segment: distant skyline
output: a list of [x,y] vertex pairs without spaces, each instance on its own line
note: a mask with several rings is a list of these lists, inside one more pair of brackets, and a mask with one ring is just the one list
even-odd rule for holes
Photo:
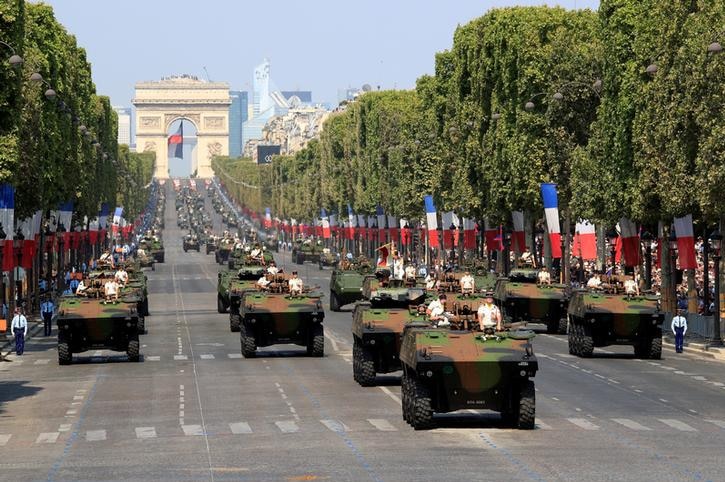
[[443,2],[428,0],[374,0],[352,3],[329,0],[270,0],[263,2],[245,2],[233,0],[123,0],[44,0],[53,7],[58,19],[86,50],[93,69],[93,78],[99,94],[110,96],[113,105],[130,107],[136,82],[177,74],[192,74],[206,80],[205,66],[211,80],[229,82],[231,90],[251,90],[253,68],[266,57],[272,62],[271,77],[279,90],[312,90],[314,102],[337,102],[337,90],[366,84],[384,89],[412,89],[418,76],[433,73],[435,52],[451,49],[455,28],[483,15],[491,8],[508,6],[557,5],[567,8],[598,8],[600,0],[561,0],[553,2],[509,0]]

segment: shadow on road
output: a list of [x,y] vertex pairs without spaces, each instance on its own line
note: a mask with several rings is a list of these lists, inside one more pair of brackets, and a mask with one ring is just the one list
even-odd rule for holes
[[475,413],[465,412],[455,412],[447,414],[436,414],[434,417],[435,428],[447,428],[451,429],[455,428],[464,429],[511,429],[512,427],[506,424],[498,413],[485,411]]
[[12,401],[17,400],[36,395],[43,388],[34,386],[29,386],[30,381],[0,381],[0,414],[5,412],[5,404]]

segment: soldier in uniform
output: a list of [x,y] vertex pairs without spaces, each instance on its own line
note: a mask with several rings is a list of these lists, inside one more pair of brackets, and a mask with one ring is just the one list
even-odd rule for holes
[[500,311],[493,301],[493,292],[486,292],[484,302],[479,307],[477,311],[477,315],[480,327],[481,330],[485,332],[494,330],[499,331],[503,330],[502,316]]
[[542,267],[542,268],[537,275],[537,279],[539,284],[543,284],[550,285],[552,281],[551,280],[551,275],[546,267]]
[[429,316],[429,320],[435,324],[439,327],[449,326],[450,324],[447,318],[445,310],[445,304],[447,297],[444,293],[439,295],[438,299],[432,301],[428,306],[425,313]]
[[301,295],[304,287],[303,281],[297,276],[297,271],[292,271],[292,277],[288,280],[289,291],[291,295]]
[[470,272],[466,271],[462,277],[461,277],[459,282],[462,294],[467,295],[473,294],[475,290],[475,280],[473,276],[471,276]]

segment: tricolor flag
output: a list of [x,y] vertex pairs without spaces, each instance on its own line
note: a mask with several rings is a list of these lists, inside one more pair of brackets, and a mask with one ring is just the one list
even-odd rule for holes
[[378,242],[384,243],[386,239],[386,216],[383,209],[381,205],[377,205],[376,210],[377,223],[378,233]]
[[387,215],[387,222],[389,238],[391,242],[397,242],[399,239],[399,227],[398,221],[396,217],[391,215]]
[[443,212],[442,215],[443,237],[444,245],[445,249],[452,249],[454,246],[454,239],[456,231],[456,225],[454,222],[454,214],[451,210],[450,212]]
[[548,183],[541,183],[542,198],[545,212],[546,223],[550,241],[552,258],[558,259],[562,258],[561,237],[558,207],[558,197],[556,188],[556,184]]
[[587,220],[582,220],[576,223],[575,232],[573,240],[572,252],[573,256],[582,258],[584,260],[594,260],[597,258],[596,247],[596,233],[595,226]]
[[427,228],[429,240],[429,245],[431,248],[435,248],[439,247],[439,243],[437,229],[438,229],[437,214],[432,196],[427,194],[424,198],[424,202],[426,214]]
[[11,271],[14,267],[13,239],[14,233],[14,200],[15,191],[13,186],[9,184],[0,184],[0,222],[4,231],[6,236],[4,241],[0,240],[4,244],[3,248],[3,258],[2,271]]
[[695,253],[693,224],[692,221],[692,215],[689,214],[681,218],[674,218],[674,224],[675,232],[677,239],[679,265],[681,269],[698,269]]
[[476,224],[474,220],[469,218],[463,218],[464,234],[464,248],[467,249],[472,250],[476,248]]
[[268,229],[272,227],[271,208],[267,207],[265,209],[265,213],[264,226],[267,230]]
[[498,227],[490,225],[488,218],[484,218],[484,233],[486,246],[486,250],[489,252],[503,250],[502,239],[499,232]]
[[335,213],[329,215],[329,224],[331,232],[331,233],[335,233],[336,234],[334,235],[339,237],[338,225],[337,214],[333,214]]
[[322,232],[322,237],[325,239],[329,239],[331,236],[331,226],[330,218],[327,213],[326,209],[322,208],[320,213]]
[[640,265],[640,242],[639,233],[636,224],[627,218],[622,218],[619,223],[621,234],[621,245],[626,267],[634,267]]
[[[183,159],[183,120],[179,123],[179,128],[177,132],[168,138],[168,158],[174,158]],[[177,180],[174,180],[175,189],[178,185],[180,188],[180,181],[177,185]]]
[[515,253],[522,254],[526,248],[525,239],[524,216],[523,211],[512,211],[512,221],[513,225],[512,240],[512,248]]
[[348,212],[347,239],[352,240],[354,239],[356,223],[356,217],[349,203],[347,206]]
[[358,214],[357,217],[357,232],[361,240],[362,239],[366,239],[367,233],[366,216],[364,215]]

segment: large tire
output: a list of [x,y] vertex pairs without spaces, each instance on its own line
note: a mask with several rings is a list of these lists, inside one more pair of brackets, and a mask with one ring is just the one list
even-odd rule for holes
[[254,337],[246,335],[246,328],[243,322],[240,326],[240,331],[241,351],[244,358],[254,358],[256,355],[256,343]]
[[137,330],[138,334],[146,334],[145,320],[146,319],[142,316],[138,318],[137,325]]
[[353,369],[356,373],[355,379],[361,386],[366,387],[373,386],[375,385],[376,377],[375,367],[373,358],[368,349],[361,345],[359,341],[355,339],[353,348],[358,345],[357,355],[358,354],[357,363],[353,363]]
[[577,331],[578,325],[573,323],[569,324],[568,338],[568,342],[569,354],[574,355],[578,355],[578,346]]
[[224,313],[227,311],[227,307],[223,299],[219,294],[218,297],[218,302],[217,307],[218,313]]
[[410,408],[410,380],[408,376],[404,373],[401,379],[401,402],[403,418],[405,422],[410,423],[412,420]]
[[428,388],[417,379],[411,380],[411,399],[412,419],[410,423],[415,430],[425,430],[434,427],[433,418],[432,400]]
[[240,331],[241,319],[239,314],[234,315],[233,313],[231,316],[230,314],[230,331],[233,332],[238,332]]
[[72,362],[72,354],[70,350],[69,344],[66,342],[58,342],[58,357],[59,365],[70,365]]
[[649,342],[649,358],[652,359],[657,359],[655,360],[661,359],[662,349],[662,335],[660,332],[659,335],[655,335]]
[[127,348],[127,354],[129,362],[138,362],[140,359],[140,345],[138,339],[134,339],[129,341]]
[[324,357],[324,330],[322,324],[315,324],[312,329],[312,336],[311,336],[307,346],[307,352],[308,356],[317,357]]
[[565,334],[567,333],[567,329],[568,321],[566,317],[563,317],[559,319],[558,328],[558,334]]
[[535,425],[535,388],[533,380],[528,380],[521,388],[519,393],[518,406],[516,421],[516,425],[518,429],[529,430],[534,429]]
[[584,358],[588,358],[592,357],[594,347],[593,338],[584,325],[580,325],[578,329],[579,331],[579,351],[577,355]]
[[330,290],[330,310],[334,312],[339,312],[341,307],[339,299],[337,295],[334,291]]

